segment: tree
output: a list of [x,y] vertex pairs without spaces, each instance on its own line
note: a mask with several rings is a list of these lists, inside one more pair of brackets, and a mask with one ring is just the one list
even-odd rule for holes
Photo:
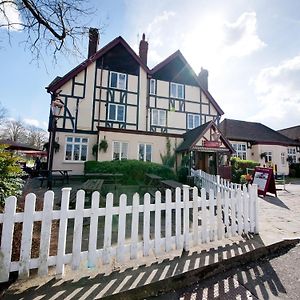
[[68,53],[80,52],[78,43],[81,37],[88,32],[88,26],[84,25],[80,25],[80,20],[86,18],[95,12],[95,9],[87,8],[87,0],[0,0],[0,27],[6,27],[9,39],[12,30],[24,31],[27,37],[25,41],[27,48],[29,48],[35,59],[39,59],[44,49],[47,54],[52,53],[55,59],[58,51]]
[[0,103],[0,124],[2,124],[5,119],[7,115],[7,109],[3,106],[1,102]]
[[28,126],[26,129],[26,144],[42,150],[44,145],[48,139],[47,134],[47,132],[42,129],[39,128],[34,126]]
[[23,143],[27,142],[26,141],[25,128],[23,124],[20,120],[7,120],[4,124],[2,130],[2,138],[13,141]]
[[9,196],[15,196],[20,195],[23,185],[23,181],[21,178],[23,172],[18,162],[19,158],[11,153],[5,150],[5,145],[0,145],[0,206],[3,205],[5,199]]

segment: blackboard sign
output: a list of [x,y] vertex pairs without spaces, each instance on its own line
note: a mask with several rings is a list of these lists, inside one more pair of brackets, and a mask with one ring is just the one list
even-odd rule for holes
[[261,195],[265,196],[267,192],[273,193],[277,196],[273,171],[273,169],[271,168],[256,167],[254,172],[253,181],[252,183],[257,184],[258,188],[258,194]]

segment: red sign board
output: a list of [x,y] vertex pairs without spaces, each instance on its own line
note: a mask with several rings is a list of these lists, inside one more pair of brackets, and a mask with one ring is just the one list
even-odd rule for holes
[[273,193],[277,196],[273,171],[273,169],[271,168],[256,167],[255,170],[252,183],[257,184],[258,188],[258,194],[265,196],[267,192]]
[[204,141],[203,145],[206,147],[215,148],[219,148],[221,145],[222,144],[218,141]]

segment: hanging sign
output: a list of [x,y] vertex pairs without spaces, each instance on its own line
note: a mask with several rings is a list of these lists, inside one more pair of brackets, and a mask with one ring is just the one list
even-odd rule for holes
[[277,196],[273,171],[273,169],[271,168],[256,167],[254,172],[253,181],[252,183],[257,184],[258,188],[258,194],[261,195],[265,196],[267,192],[273,193]]
[[222,144],[218,141],[204,141],[204,143],[203,143],[205,147],[215,148],[219,148],[221,145]]

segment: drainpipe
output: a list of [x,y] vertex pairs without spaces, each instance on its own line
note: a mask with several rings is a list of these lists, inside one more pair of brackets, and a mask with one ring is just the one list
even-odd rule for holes
[[150,82],[151,76],[147,76],[147,87],[146,91],[147,95],[146,96],[146,131],[148,131],[148,126],[149,114],[149,110],[150,94],[149,95],[150,87]]
[[[102,93],[102,87],[103,69],[103,55],[102,58],[101,63],[100,80],[100,91],[99,96],[98,113],[98,118],[97,127],[98,131],[97,136],[97,145],[98,151],[96,153],[96,161],[98,161],[99,151],[100,133],[100,128],[99,130],[100,124],[100,112]],[[94,79],[97,80],[97,78]]]

